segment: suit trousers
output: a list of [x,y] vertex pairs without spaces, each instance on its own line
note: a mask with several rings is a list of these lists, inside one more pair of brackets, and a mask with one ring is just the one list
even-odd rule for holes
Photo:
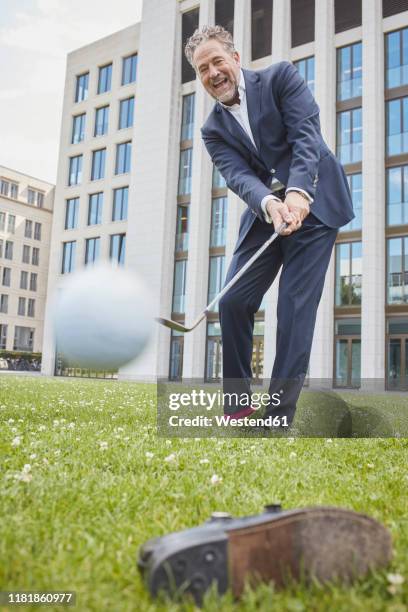
[[[318,305],[323,289],[325,277],[338,230],[326,226],[310,212],[300,229],[288,236],[279,236],[219,302],[219,307],[223,352],[223,386],[224,398],[229,397],[230,401],[224,401],[224,412],[230,415],[242,409],[240,404],[236,405],[236,398],[241,394],[250,394],[254,317],[260,306],[264,295],[281,269],[277,310],[276,354],[269,389],[270,398],[279,393],[279,402],[272,402],[266,407],[265,416],[285,416],[289,426],[292,422],[308,366]],[[227,274],[225,284],[230,280],[274,231],[273,225],[262,222],[257,218],[243,241],[234,253]]]

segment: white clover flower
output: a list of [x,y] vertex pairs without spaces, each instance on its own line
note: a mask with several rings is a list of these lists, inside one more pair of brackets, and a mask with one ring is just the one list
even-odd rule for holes
[[294,452],[292,451],[289,455],[290,458],[296,458],[297,456],[296,452]]
[[172,441],[170,440],[166,440],[165,442],[166,446],[170,446],[172,443]]
[[7,422],[10,423],[10,424],[15,422],[13,418],[9,418]]
[[218,476],[217,474],[213,474],[211,478],[211,484],[214,485],[218,484],[222,482],[222,477]]
[[16,427],[12,427],[11,430],[12,433],[17,433],[18,429]]
[[108,446],[108,443],[105,441],[101,441],[100,444],[100,450],[107,450]]
[[328,438],[327,440],[326,438],[326,443],[329,444],[330,444],[334,441],[332,439]]
[[56,418],[53,422],[54,425],[57,426],[59,425],[59,420],[57,419]]
[[148,458],[149,459],[154,457],[154,453],[150,452],[151,451],[146,451],[145,455],[147,459]]
[[55,455],[58,456],[61,454],[61,450],[60,449],[56,449],[54,452]]
[[242,465],[246,464],[246,460],[241,460],[240,463]]
[[209,459],[205,458],[201,459],[200,459],[199,463],[202,464],[207,464],[209,463]]
[[42,425],[40,425],[38,429],[38,431],[44,431],[46,430],[46,426]]
[[14,447],[20,446],[21,442],[21,438],[18,436],[16,436],[12,441],[11,445]]
[[376,466],[372,463],[368,463],[367,466],[369,469],[372,469]]
[[36,453],[31,453],[33,454],[30,454],[29,458],[32,460],[36,459],[37,457]]
[[119,432],[123,432],[124,430],[124,428],[122,427],[118,427],[117,430]]
[[390,573],[388,574],[387,575],[387,579],[390,584],[397,586],[399,586],[403,584],[405,580],[404,576],[400,574],[396,573],[397,574]]
[[70,422],[67,427],[69,429],[73,429],[75,428],[75,424],[74,422]]
[[29,464],[24,464],[23,470],[22,471],[26,473],[27,473],[31,471],[31,465]]
[[165,457],[164,461],[166,461],[168,463],[174,462],[176,459],[176,455],[173,453]]

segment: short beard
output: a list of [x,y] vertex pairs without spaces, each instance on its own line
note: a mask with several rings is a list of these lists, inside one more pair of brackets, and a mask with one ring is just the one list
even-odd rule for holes
[[224,101],[220,98],[216,98],[217,101],[226,105],[232,105],[236,103],[239,103],[240,97],[239,99],[238,85],[239,84],[235,83],[235,89],[234,94],[231,99],[230,97],[228,100]]

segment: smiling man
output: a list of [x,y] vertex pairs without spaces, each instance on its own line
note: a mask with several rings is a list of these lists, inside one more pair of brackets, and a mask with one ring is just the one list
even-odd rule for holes
[[[354,217],[350,193],[343,169],[324,141],[320,132],[319,109],[310,91],[294,66],[285,60],[260,71],[243,70],[230,33],[219,26],[204,26],[190,37],[185,48],[186,55],[206,90],[217,101],[202,129],[202,137],[209,154],[231,190],[248,205],[241,219],[238,239],[226,279],[227,283],[272,233],[285,222],[287,227],[220,301],[219,309],[223,348],[223,385],[225,394],[249,394],[252,376],[251,367],[254,315],[260,306],[263,296],[281,269],[277,315],[277,332],[276,353],[269,390],[270,397],[278,392],[281,399],[279,407],[269,405],[264,416],[279,417],[274,420],[284,427],[291,424],[295,414],[296,405],[308,367],[317,309],[323,288],[325,275],[338,229]],[[235,400],[224,405],[225,414],[238,418],[253,413],[250,407],[243,409]]]

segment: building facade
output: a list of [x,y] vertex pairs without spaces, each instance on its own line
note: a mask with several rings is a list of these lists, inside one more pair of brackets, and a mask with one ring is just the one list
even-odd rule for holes
[[[106,161],[96,150],[106,148],[103,141],[91,135],[89,114],[97,111],[100,73],[109,63],[118,64],[129,53],[139,53],[133,125],[127,129],[134,148],[129,173],[129,206],[127,224],[114,226],[105,215],[99,227],[105,232],[105,248],[101,241],[100,254],[109,257],[109,235],[127,234],[125,265],[144,276],[155,296],[157,313],[181,321],[191,322],[221,287],[232,253],[244,204],[228,190],[201,143],[200,128],[213,105],[182,54],[183,43],[198,25],[218,23],[231,30],[244,67],[256,70],[285,59],[295,63],[319,103],[323,137],[345,167],[357,217],[339,232],[319,310],[309,370],[309,380],[329,380],[334,386],[400,390],[408,389],[408,0],[148,0],[144,4],[140,30],[129,28],[70,55],[68,65],[53,235],[51,284],[71,269],[63,257],[72,258],[72,248],[81,264],[93,257],[98,247],[85,241],[99,237],[86,221],[87,203],[93,192],[92,173]],[[158,326],[144,357],[122,369],[119,376],[137,380],[149,380],[161,377],[215,380],[220,379],[222,350],[217,310],[193,332],[183,336]],[[255,380],[269,377],[273,365],[276,328],[277,280],[266,295],[256,317],[254,333],[253,372]],[[114,152],[108,150],[106,177],[99,178],[100,192],[124,187],[115,174]],[[82,218],[74,229],[62,229],[69,200],[79,198]],[[86,101],[74,102],[79,81],[87,72],[94,92]],[[75,176],[81,155],[85,174],[81,185],[68,185],[71,170]],[[88,126],[83,141],[73,142],[77,121],[79,133],[83,114]],[[115,96],[117,109],[122,87],[117,79],[111,90],[101,96]],[[45,372],[54,372],[53,344],[50,340]],[[111,147],[118,147],[120,132],[115,125]]]
[[54,185],[0,165],[0,350],[33,353],[42,352],[43,329],[46,298],[50,242],[54,197]]

